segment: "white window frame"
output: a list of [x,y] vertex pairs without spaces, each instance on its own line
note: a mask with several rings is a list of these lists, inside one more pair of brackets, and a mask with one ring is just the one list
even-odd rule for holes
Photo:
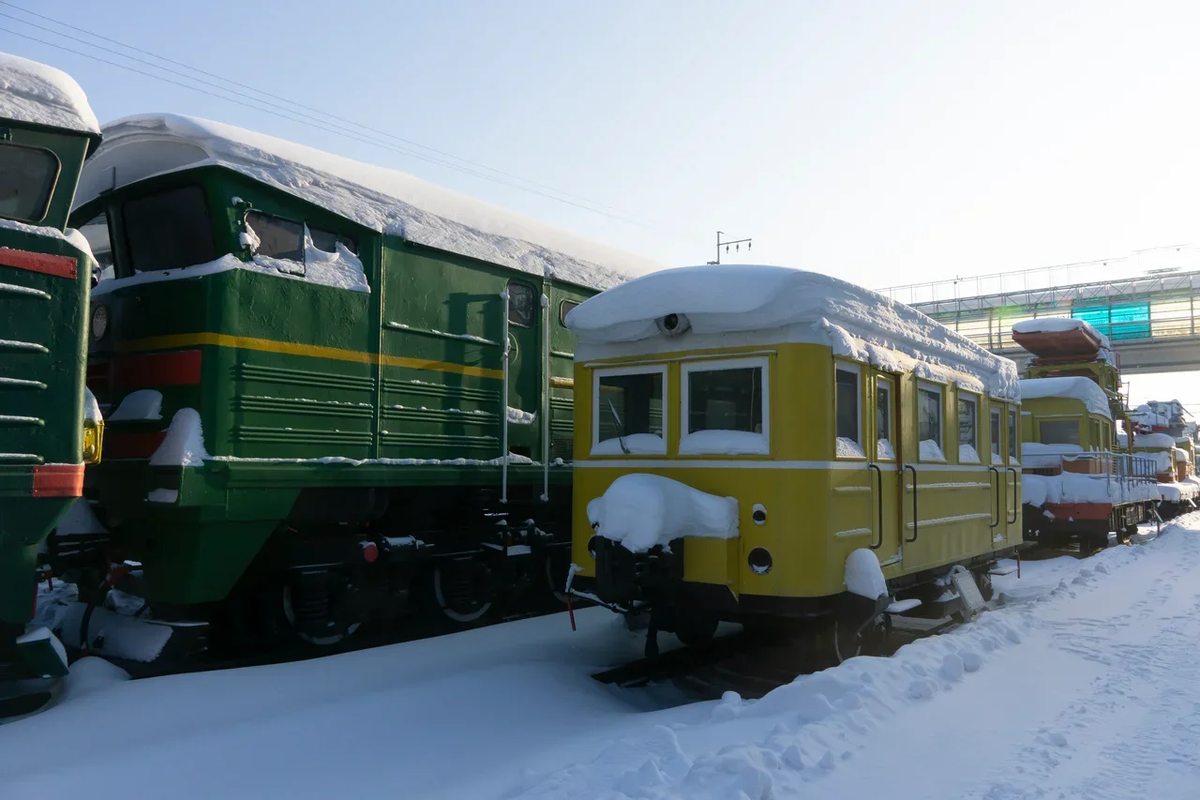
[[[642,456],[658,456],[667,454],[668,431],[669,388],[668,383],[667,364],[631,366],[594,369],[592,375],[592,434],[591,455],[598,457],[613,457],[628,458]],[[642,374],[660,374],[662,378],[662,398],[661,405],[663,446],[661,452],[649,453],[637,453],[613,455],[595,453],[595,449],[600,442],[599,436],[600,402],[600,389],[601,379],[605,377],[615,377]]]
[[[769,359],[763,356],[755,358],[737,358],[686,362],[681,365],[680,380],[681,384],[680,413],[681,422],[680,453],[685,449],[684,443],[691,433],[689,409],[690,393],[690,377],[692,372],[712,372],[738,369],[761,368],[761,411],[763,450],[752,455],[770,455],[770,435],[769,416],[770,410]],[[700,450],[693,451],[689,450],[688,455],[714,455]]]
[[[924,380],[918,381],[917,388],[917,450],[918,461],[931,461],[935,463],[943,463],[948,460],[946,456],[945,397],[945,385]],[[942,459],[924,459],[920,453],[920,444],[923,440],[920,435],[921,392],[927,390],[936,393],[938,397],[940,440],[937,444],[943,455]]]
[[880,438],[877,423],[878,415],[875,419],[874,443],[876,460],[892,461],[896,460],[897,446],[893,438],[895,431],[894,403],[896,386],[896,380],[890,377],[876,374],[875,381],[875,393],[873,406],[878,414],[878,404],[879,390],[882,386],[886,391],[888,396],[886,412],[888,423],[888,440],[893,452],[893,456],[889,458],[880,455],[878,451]]
[[[835,441],[838,437],[837,424],[837,393],[838,389],[837,380],[837,372],[844,372],[855,375],[855,386],[857,397],[856,435],[854,441],[865,454],[867,450],[863,434],[863,414],[864,408],[863,395],[863,371],[860,364],[853,362],[836,360],[834,372],[835,381],[834,404],[834,427]],[[849,458],[862,458],[862,456],[850,456]]]
[[979,452],[980,432],[980,420],[981,396],[977,394],[960,390],[956,399],[956,426],[958,430],[958,442],[960,456],[957,460],[962,464],[961,451],[961,424],[959,418],[957,403],[971,403],[974,407],[974,442],[970,443],[977,455],[977,460],[964,462],[970,464],[982,464],[983,454]]

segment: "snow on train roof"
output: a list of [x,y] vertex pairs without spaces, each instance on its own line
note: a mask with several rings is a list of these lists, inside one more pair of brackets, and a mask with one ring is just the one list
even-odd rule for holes
[[993,354],[918,311],[872,291],[829,276],[786,267],[747,265],[707,265],[672,269],[643,276],[588,299],[569,313],[565,322],[579,336],[578,359],[612,351],[607,345],[651,341],[660,349],[673,340],[661,335],[657,321],[670,314],[685,315],[692,334],[717,337],[709,346],[728,347],[759,342],[758,332],[771,331],[771,340],[815,342],[831,346],[836,353],[892,370],[914,370],[920,377],[951,381],[968,389],[1007,399],[1019,399],[1019,383],[1014,362]]
[[76,81],[64,72],[40,63],[5,53],[0,53],[0,118],[22,122],[95,134],[100,132],[99,124],[87,101],[86,95]]
[[1089,413],[1099,414],[1111,419],[1111,411],[1107,396],[1097,383],[1086,377],[1072,376],[1029,379],[1020,380],[1022,400],[1027,400],[1043,398],[1074,399],[1084,403]]
[[82,205],[104,192],[155,175],[212,164],[224,166],[322,207],[366,227],[394,235],[425,246],[601,290],[665,265],[592,241],[532,219],[438,187],[406,173],[363,163],[222,123],[174,115],[135,115],[105,125],[103,144],[89,162],[80,185],[76,205]]
[[1099,341],[1104,348],[1111,348],[1111,344],[1107,336],[1097,330],[1085,320],[1067,317],[1045,317],[1025,320],[1013,324],[1012,331],[1016,333],[1035,333],[1062,332],[1082,329],[1087,331]]

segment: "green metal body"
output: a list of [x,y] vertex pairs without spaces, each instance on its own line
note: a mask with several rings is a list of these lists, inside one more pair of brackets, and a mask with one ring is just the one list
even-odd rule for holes
[[22,227],[0,223],[0,650],[7,646],[10,634],[23,631],[33,612],[38,547],[78,494],[78,477],[82,462],[84,379],[91,261],[85,252],[62,235],[88,148],[99,137],[0,119],[0,147],[18,145],[52,152],[59,162],[58,176],[44,216]]
[[[107,422],[103,463],[87,473],[87,492],[99,501],[119,552],[145,564],[145,594],[151,602],[191,605],[224,599],[271,537],[317,525],[321,512],[302,496],[313,491],[342,492],[321,496],[334,503],[350,497],[346,520],[362,528],[379,520],[365,509],[367,489],[389,492],[392,531],[417,521],[402,508],[432,495],[475,490],[500,493],[503,428],[509,407],[538,415],[534,424],[508,424],[509,451],[541,462],[545,392],[551,409],[551,458],[570,458],[573,337],[560,320],[563,301],[577,302],[595,292],[410,243],[355,225],[320,208],[222,167],[206,166],[147,180],[108,193],[76,211],[77,225],[107,212],[118,278],[130,276],[121,209],[125,201],[176,186],[198,183],[206,193],[216,254],[240,254],[241,212],[232,197],[262,211],[332,231],[355,241],[371,291],[367,294],[243,268],[190,277],[186,267],[158,280],[95,293],[93,304],[107,306],[111,330],[90,348],[89,383],[107,414],[134,390],[153,389],[163,396],[161,419]],[[175,414],[186,407],[199,412],[206,452],[215,458],[196,466],[151,466],[148,460]],[[508,394],[504,396],[503,294],[515,282],[549,298],[531,327],[511,326]],[[506,477],[513,503],[537,509],[545,476],[541,465],[509,464]],[[550,504],[569,504],[570,468],[560,461],[548,470]],[[179,492],[170,502],[147,502],[151,491]],[[547,380],[544,332],[548,318],[551,380]]]

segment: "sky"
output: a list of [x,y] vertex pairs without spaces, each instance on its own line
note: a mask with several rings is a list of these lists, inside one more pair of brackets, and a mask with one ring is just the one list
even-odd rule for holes
[[[716,230],[753,239],[753,250],[730,253],[730,260],[785,264],[831,274],[873,288],[1125,256],[1136,250],[1196,241],[1200,212],[1200,47],[1200,4],[1079,2],[763,1],[621,0],[584,4],[543,0],[402,2],[380,0],[166,3],[156,0],[110,0],[102,6],[81,0],[15,0],[0,3],[0,49],[59,67],[79,80],[102,122],[135,113],[167,111],[220,120],[392,168],[674,265],[712,260]],[[150,68],[114,54],[153,60],[87,35],[99,34],[291,101],[269,100],[312,120],[287,119],[280,110],[248,107],[65,51],[62,46],[149,72]],[[514,187],[520,181],[459,162],[468,172],[411,155],[430,152],[391,138],[378,146],[365,126],[537,184],[570,203]],[[1139,376],[1131,384],[1191,395],[1200,409],[1200,377],[1182,387],[1170,377]],[[14,5],[78,27],[75,31],[21,12]],[[351,136],[336,132],[333,116],[354,122]]]

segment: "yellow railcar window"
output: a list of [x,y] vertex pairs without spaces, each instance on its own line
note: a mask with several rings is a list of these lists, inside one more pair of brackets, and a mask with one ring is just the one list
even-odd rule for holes
[[664,409],[665,368],[657,368],[619,373],[599,373],[595,382],[593,442],[592,455],[647,454],[665,454]]
[[918,435],[921,459],[944,460],[943,441],[942,396],[941,388],[935,385],[920,384],[918,390]]
[[1008,413],[1008,453],[1010,460],[1019,460],[1018,455],[1018,450],[1019,440],[1016,409],[1010,409]]
[[1039,432],[1039,442],[1043,444],[1059,444],[1080,445],[1080,425],[1078,420],[1046,420],[1038,422]]
[[861,429],[860,388],[860,372],[856,366],[839,364],[835,371],[835,388],[837,455],[841,457],[864,457]]
[[994,407],[990,409],[990,432],[991,438],[990,445],[991,459],[993,464],[1003,464],[1001,445],[1002,447],[1002,434],[1003,426],[1001,409]]
[[891,460],[895,458],[895,451],[892,439],[892,381],[880,378],[876,379],[876,449],[877,458],[883,460]]
[[978,404],[977,399],[971,396],[960,394],[958,401],[959,457],[960,462],[976,463],[980,461],[978,450]]
[[767,359],[754,358],[684,364],[682,368],[682,393],[683,429],[679,449],[680,454],[764,455],[769,453],[769,420]]

